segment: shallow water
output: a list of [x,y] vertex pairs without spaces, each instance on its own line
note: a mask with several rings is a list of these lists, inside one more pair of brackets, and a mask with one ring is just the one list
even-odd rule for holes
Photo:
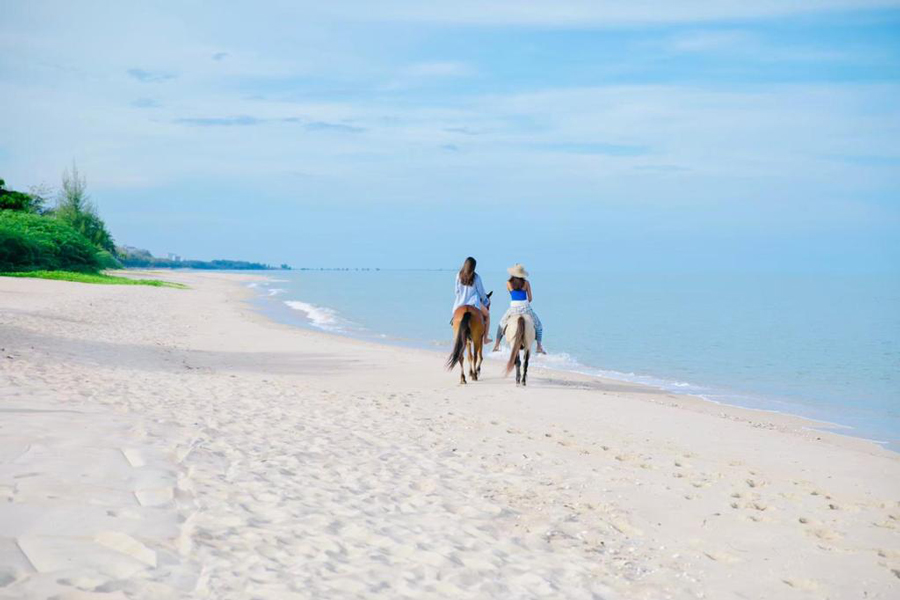
[[[843,425],[846,432],[900,447],[900,281],[889,276],[773,275],[722,276],[559,273],[536,273],[531,279],[535,294],[534,306],[545,325],[545,344],[551,355],[537,359],[543,365],[653,384],[675,392],[697,394],[714,401],[801,415]],[[258,307],[282,322],[393,343],[436,348],[449,347],[454,271],[294,271],[271,274],[273,280],[259,285]],[[495,325],[508,304],[504,272],[481,271],[487,291],[496,290],[492,315]]]

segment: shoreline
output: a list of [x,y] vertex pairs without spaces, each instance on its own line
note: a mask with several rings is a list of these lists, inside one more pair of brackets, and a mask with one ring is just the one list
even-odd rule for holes
[[0,544],[0,595],[13,599],[102,593],[137,598],[310,597],[537,598],[736,598],[893,597],[900,587],[900,457],[868,441],[806,429],[809,420],[721,406],[632,384],[536,367],[525,390],[488,371],[482,381],[464,386],[442,368],[444,356],[283,325],[254,310],[245,275],[183,273],[166,275],[191,289],[96,286],[40,280],[0,280],[0,359]]
[[[765,415],[772,415],[779,421],[771,425],[791,428],[806,427],[813,433],[839,437],[871,444],[885,451],[900,455],[900,445],[851,433],[856,428],[838,422],[815,418],[786,411],[749,406],[718,400],[701,394],[670,389],[662,385],[640,381],[640,379],[657,379],[650,375],[635,375],[631,379],[624,373],[620,378],[610,374],[616,371],[580,364],[581,369],[539,365],[532,362],[531,372],[544,371],[578,376],[602,382],[618,382],[647,388],[657,394],[681,397],[709,404],[712,410],[716,408],[738,411],[749,411],[748,415],[734,415],[750,422],[758,412],[759,420],[765,420]],[[254,311],[270,321],[291,328],[299,328],[312,333],[388,347],[433,353],[437,358],[441,353],[426,341],[408,338],[403,339],[373,332],[371,336],[357,335],[350,331],[330,330],[315,324],[307,313],[303,318],[307,323],[295,324],[281,318],[265,305],[266,301],[279,301],[261,293],[263,288],[244,284],[243,289],[247,292],[246,301]],[[276,282],[280,281],[263,274],[246,275],[259,278],[248,282],[263,281]],[[487,364],[501,359],[488,352],[484,357]],[[286,304],[290,302],[307,303],[301,300],[287,299],[279,302]],[[599,371],[604,374],[595,374],[584,370]],[[315,306],[321,310],[332,310],[326,307]],[[291,309],[289,315],[297,309]]]

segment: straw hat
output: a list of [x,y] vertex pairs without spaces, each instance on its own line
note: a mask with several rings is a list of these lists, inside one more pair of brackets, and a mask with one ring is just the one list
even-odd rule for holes
[[512,276],[522,278],[524,279],[528,277],[528,273],[522,264],[518,263],[513,266],[507,269],[508,273]]

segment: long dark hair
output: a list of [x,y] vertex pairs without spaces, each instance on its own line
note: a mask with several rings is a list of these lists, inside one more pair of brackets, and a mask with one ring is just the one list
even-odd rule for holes
[[511,276],[509,280],[508,280],[513,291],[514,290],[524,290],[525,288],[526,281],[524,278],[513,276]]
[[476,259],[470,256],[466,258],[459,272],[459,278],[462,285],[469,286],[473,285],[474,283],[476,263]]

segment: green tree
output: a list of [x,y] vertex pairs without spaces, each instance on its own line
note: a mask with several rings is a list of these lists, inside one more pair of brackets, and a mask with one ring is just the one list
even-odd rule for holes
[[5,210],[0,212],[0,271],[19,271],[40,269],[94,272],[105,267],[101,261],[103,252],[82,235],[61,220],[20,211]]
[[26,193],[8,189],[4,180],[0,178],[0,210],[7,210],[20,211],[34,213],[40,213],[43,207],[43,197],[38,193]]
[[53,213],[55,217],[67,223],[98,247],[111,253],[115,254],[115,245],[112,237],[102,220],[97,213],[96,208],[87,193],[86,179],[78,172],[77,166],[73,163],[72,170],[65,170],[62,177],[62,185],[58,195],[56,208]]

